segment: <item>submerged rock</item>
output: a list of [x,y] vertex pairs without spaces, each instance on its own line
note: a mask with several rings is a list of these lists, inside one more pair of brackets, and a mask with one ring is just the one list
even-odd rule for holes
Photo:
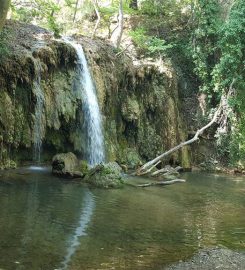
[[85,178],[85,181],[95,187],[104,188],[117,188],[122,187],[123,182],[122,175],[122,168],[115,162],[110,162],[106,164],[101,164],[96,166],[89,171]]
[[57,176],[67,178],[79,178],[84,177],[84,174],[80,171],[78,169],[79,162],[75,154],[74,154],[70,152],[68,153],[64,153],[58,154],[53,157],[52,164],[52,173]]

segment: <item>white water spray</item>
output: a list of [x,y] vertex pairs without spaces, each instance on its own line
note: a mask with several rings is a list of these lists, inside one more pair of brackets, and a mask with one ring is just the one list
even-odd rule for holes
[[35,118],[33,139],[34,143],[34,151],[33,160],[39,163],[41,158],[42,141],[44,130],[42,119],[43,115],[44,101],[44,94],[41,85],[41,66],[39,62],[36,62],[36,66],[37,72],[36,78],[34,82],[34,92],[36,97]]
[[96,90],[91,76],[86,58],[83,49],[81,45],[74,42],[69,41],[65,40],[74,47],[77,53],[78,58],[77,69],[78,76],[77,80],[78,82],[78,86],[81,90],[82,96],[82,102],[84,118],[84,127],[86,131],[86,139],[87,143],[86,156],[88,163],[92,166],[105,162],[104,161],[105,156],[104,151],[104,139],[102,129],[102,121],[100,111],[96,94]]

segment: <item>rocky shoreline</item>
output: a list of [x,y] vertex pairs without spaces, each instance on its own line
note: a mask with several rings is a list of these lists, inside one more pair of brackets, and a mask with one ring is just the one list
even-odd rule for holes
[[185,262],[181,261],[168,267],[162,269],[169,270],[212,270],[216,269],[223,270],[245,270],[245,253],[237,252],[224,248],[215,247],[215,248],[204,249],[200,251],[190,259]]

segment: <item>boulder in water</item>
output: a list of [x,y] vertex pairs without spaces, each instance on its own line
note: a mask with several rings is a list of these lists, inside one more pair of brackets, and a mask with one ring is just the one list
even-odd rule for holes
[[88,173],[85,178],[85,181],[95,187],[104,188],[117,188],[122,187],[123,182],[122,175],[122,168],[115,162],[110,162],[106,164],[100,164],[91,169]]
[[67,153],[61,153],[54,156],[52,160],[52,173],[57,176],[67,178],[73,179],[71,178],[80,178],[84,177],[84,174],[80,171],[78,171],[79,162],[76,156],[76,155],[71,152]]

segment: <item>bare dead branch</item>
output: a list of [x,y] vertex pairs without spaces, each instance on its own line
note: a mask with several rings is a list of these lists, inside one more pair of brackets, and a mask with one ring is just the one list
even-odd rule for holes
[[[226,113],[226,109],[228,105],[228,101],[229,97],[233,94],[234,91],[233,86],[235,82],[234,78],[230,86],[227,95],[225,92],[222,96],[218,108],[213,115],[213,116],[210,122],[198,130],[196,132],[193,138],[184,142],[182,142],[178,145],[165,152],[154,159],[148,162],[136,171],[136,175],[144,175],[146,171],[167,156],[175,152],[183,147],[193,143],[194,142],[198,140],[200,135],[202,135],[204,131],[210,127],[216,122],[218,122],[219,119],[222,112],[222,110],[225,115]],[[153,173],[156,174],[162,172],[161,170]]]
[[98,1],[96,0],[92,0],[93,5],[97,16],[97,20],[92,34],[92,38],[94,38],[100,22],[101,21],[101,17],[100,15]]
[[143,184],[137,185],[137,187],[143,187],[156,186],[169,185],[177,183],[183,183],[187,181],[183,179],[173,179],[175,180],[163,181],[155,182]]

